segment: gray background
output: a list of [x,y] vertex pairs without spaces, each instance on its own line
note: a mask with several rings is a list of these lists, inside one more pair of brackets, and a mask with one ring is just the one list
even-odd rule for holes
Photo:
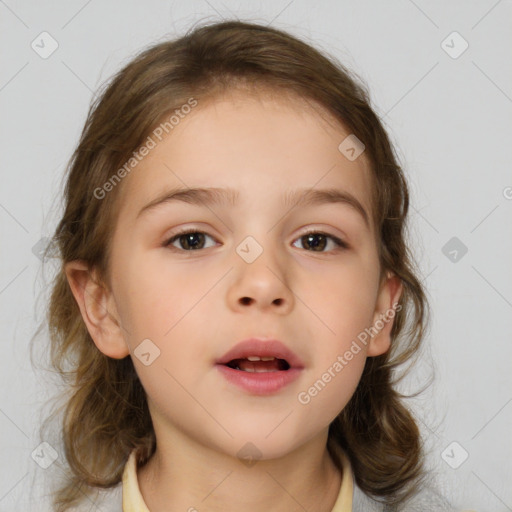
[[[137,52],[150,43],[182,33],[198,20],[216,21],[222,17],[269,23],[294,33],[339,58],[369,85],[373,104],[396,144],[412,188],[411,237],[432,307],[432,326],[427,338],[430,352],[403,384],[409,390],[422,383],[436,370],[433,386],[410,403],[419,416],[429,453],[429,463],[439,477],[442,492],[461,508],[495,512],[512,510],[512,340],[512,174],[510,170],[512,137],[512,1],[317,1],[300,0],[271,1],[197,0],[184,2],[79,0],[47,2],[0,0],[0,36],[3,60],[0,69],[1,147],[0,230],[0,303],[2,356],[0,360],[0,510],[50,510],[47,501],[39,496],[39,486],[54,465],[45,470],[35,462],[41,441],[38,434],[42,403],[52,395],[59,380],[30,366],[28,346],[38,322],[43,319],[45,295],[48,291],[36,249],[51,235],[58,218],[61,177],[82,129],[93,92]],[[58,42],[58,49],[45,60],[30,46],[45,30]],[[61,459],[63,455],[57,441],[50,442]],[[464,40],[470,45],[461,55]],[[37,342],[44,348],[45,335]]]

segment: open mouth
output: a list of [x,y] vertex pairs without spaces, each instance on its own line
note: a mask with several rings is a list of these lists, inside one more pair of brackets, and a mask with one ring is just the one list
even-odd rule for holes
[[289,370],[290,366],[286,360],[273,357],[263,357],[253,356],[245,358],[231,360],[224,365],[232,369],[246,372],[255,373],[276,372]]
[[277,393],[299,379],[304,369],[304,363],[294,352],[281,342],[277,340],[262,340],[254,338],[239,343],[215,362],[218,370],[223,378],[230,384],[241,389],[246,393],[253,395],[266,396]]

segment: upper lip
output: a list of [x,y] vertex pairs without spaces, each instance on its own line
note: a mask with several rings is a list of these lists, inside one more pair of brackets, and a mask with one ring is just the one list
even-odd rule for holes
[[216,364],[226,364],[235,359],[242,359],[250,356],[269,357],[273,357],[286,360],[291,368],[297,368],[302,369],[304,365],[300,358],[288,347],[278,340],[270,339],[253,338],[242,341],[233,347],[220,358],[216,362]]

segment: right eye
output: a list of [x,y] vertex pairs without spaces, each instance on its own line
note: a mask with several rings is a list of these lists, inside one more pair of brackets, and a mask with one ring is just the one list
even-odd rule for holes
[[[172,250],[188,252],[195,250],[199,250],[204,248],[204,242],[205,236],[214,239],[209,235],[196,229],[186,229],[174,235],[163,244],[166,247],[173,246]],[[182,246],[180,247],[182,248],[174,246],[175,241]]]

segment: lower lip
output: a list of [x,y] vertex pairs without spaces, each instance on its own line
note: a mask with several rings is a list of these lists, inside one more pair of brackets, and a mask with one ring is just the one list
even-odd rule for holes
[[298,378],[302,369],[297,368],[293,368],[283,371],[255,373],[257,372],[247,372],[233,369],[225,365],[217,364],[216,366],[224,377],[231,383],[236,385],[245,390],[253,394],[260,395],[269,395],[277,392]]

